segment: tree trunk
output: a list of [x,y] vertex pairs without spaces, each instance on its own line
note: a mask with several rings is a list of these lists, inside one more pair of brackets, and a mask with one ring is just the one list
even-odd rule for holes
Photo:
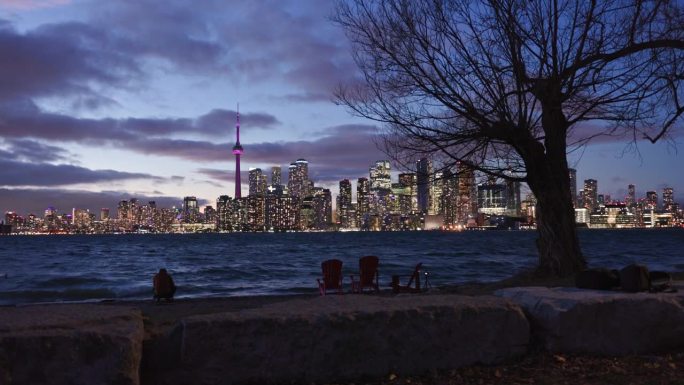
[[566,144],[567,122],[561,108],[559,87],[550,87],[543,99],[541,123],[545,134],[543,145],[536,141],[527,141],[523,156],[527,169],[528,184],[537,199],[536,217],[539,237],[537,243],[539,254],[538,272],[547,276],[569,276],[586,268],[586,261],[581,252],[576,229],[574,208],[570,190],[569,172],[566,154]]

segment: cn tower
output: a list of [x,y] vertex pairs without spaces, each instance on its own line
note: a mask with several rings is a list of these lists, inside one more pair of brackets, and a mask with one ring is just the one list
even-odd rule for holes
[[232,152],[236,158],[235,184],[235,199],[241,198],[241,188],[240,165],[240,155],[244,152],[243,148],[240,143],[240,131],[239,108],[238,104],[237,116],[236,131],[236,143],[233,147]]

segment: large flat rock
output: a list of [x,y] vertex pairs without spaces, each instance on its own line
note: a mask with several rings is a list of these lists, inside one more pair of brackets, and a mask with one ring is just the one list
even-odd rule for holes
[[144,332],[141,311],[125,307],[105,306],[94,304],[76,305],[50,305],[0,308],[0,384],[7,385],[20,384],[83,385],[108,384],[139,385],[139,370]]
[[289,301],[244,311],[190,317],[183,320],[170,338],[180,350],[177,365],[161,371],[151,381],[158,384],[186,383],[206,383],[225,384],[249,382],[287,383],[301,381],[332,381],[399,374],[414,374],[436,369],[451,368],[477,363],[492,363],[525,353],[529,339],[529,324],[521,309],[508,301],[494,297],[469,297],[453,295],[403,295],[392,297],[361,295],[330,295],[325,297]]
[[684,284],[676,283],[677,293],[628,293],[567,288],[526,287],[502,289],[495,293],[500,296],[512,300],[522,306],[529,317],[532,324],[535,335],[548,351],[619,355],[655,352],[684,347]]

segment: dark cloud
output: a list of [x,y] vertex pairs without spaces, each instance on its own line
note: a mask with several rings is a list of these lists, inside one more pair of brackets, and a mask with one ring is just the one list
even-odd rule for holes
[[11,159],[42,163],[46,162],[62,161],[70,159],[70,155],[68,151],[60,147],[44,144],[36,141],[25,139],[8,139],[4,141],[9,145],[6,156],[0,155],[0,157],[7,159]]
[[[72,208],[88,209],[99,217],[100,208],[110,208],[110,215],[115,215],[118,202],[136,197],[143,205],[150,201],[155,201],[158,207],[162,208],[182,205],[182,197],[152,196],[141,194],[132,194],[128,192],[106,191],[100,192],[60,189],[14,189],[0,188],[0,212],[14,211],[22,215],[33,213],[41,217],[47,207],[54,207],[61,213],[70,213]],[[206,204],[207,201],[201,200],[201,204]]]
[[[0,104],[0,136],[7,138],[36,138],[57,141],[85,142],[99,144],[112,141],[124,143],[137,141],[141,139],[188,134],[214,137],[218,135],[231,138],[235,131],[235,111],[216,109],[196,118],[150,118],[100,119],[78,118],[67,115],[42,111],[36,104],[26,98],[15,102]],[[281,124],[274,116],[264,113],[241,113],[241,119],[255,129],[271,129]]]
[[54,165],[49,163],[32,163],[16,161],[11,153],[4,151],[0,151],[0,185],[5,186],[60,186],[76,184],[126,180],[135,179],[146,179],[159,181],[164,179],[143,173],[133,173],[110,170],[92,170],[87,168],[65,164]]

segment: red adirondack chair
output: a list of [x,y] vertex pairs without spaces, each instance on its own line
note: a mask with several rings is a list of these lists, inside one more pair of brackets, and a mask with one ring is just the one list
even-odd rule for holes
[[321,264],[323,279],[317,279],[320,293],[323,296],[327,294],[328,290],[337,290],[337,294],[342,294],[342,261],[335,259],[331,259],[323,262]]
[[408,282],[405,286],[400,284],[400,276],[396,275],[392,276],[392,281],[391,285],[394,293],[416,293],[422,291],[421,287],[420,278],[422,263],[418,263],[415,267],[414,271],[411,276]]
[[370,288],[377,292],[379,291],[378,268],[379,260],[377,256],[365,256],[359,259],[359,281],[355,281],[354,275],[351,275],[352,287],[352,292],[359,293],[363,292],[364,288]]

